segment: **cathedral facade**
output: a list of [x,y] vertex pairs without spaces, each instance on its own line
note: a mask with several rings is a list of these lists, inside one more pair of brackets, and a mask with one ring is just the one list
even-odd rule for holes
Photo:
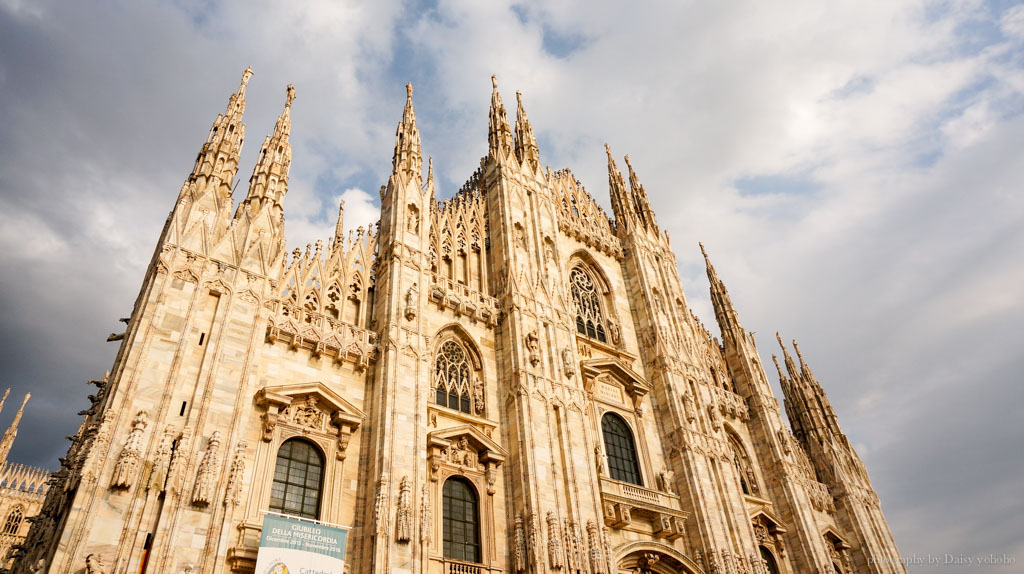
[[350,527],[345,570],[354,573],[747,574],[905,572],[864,466],[840,428],[825,393],[797,349],[777,365],[790,425],[785,423],[750,332],[743,329],[728,292],[709,260],[707,269],[720,339],[701,324],[687,304],[673,251],[627,155],[624,173],[608,151],[610,218],[569,171],[544,168],[520,95],[513,125],[494,81],[486,156],[461,189],[450,199],[437,201],[430,160],[425,174],[411,88],[396,133],[392,171],[382,189],[379,225],[343,234],[343,204],[334,237],[288,253],[284,217],[290,161],[292,86],[272,134],[264,138],[245,199],[236,206],[231,201],[243,138],[248,68],[223,114],[218,115],[165,223],[110,373],[101,381],[26,538],[15,552],[14,572],[219,573],[254,572],[263,516],[271,512]]

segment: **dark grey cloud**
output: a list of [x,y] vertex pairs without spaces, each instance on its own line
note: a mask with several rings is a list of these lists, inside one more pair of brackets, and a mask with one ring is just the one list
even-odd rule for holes
[[[674,244],[689,299],[707,324],[713,322],[697,241],[704,241],[769,366],[775,330],[798,340],[870,470],[900,548],[907,555],[1007,552],[1024,561],[1020,443],[1024,336],[1024,205],[1018,189],[1024,178],[1024,7],[971,1],[864,4],[860,2],[719,3],[497,2],[350,3],[309,2],[294,6],[268,1],[59,3],[0,0],[0,361],[0,385],[14,389],[0,425],[6,425],[22,392],[33,392],[12,460],[53,467],[79,421],[73,414],[86,405],[87,381],[109,368],[116,345],[103,342],[131,307],[159,230],[201,142],[247,64],[252,66],[241,189],[253,163],[256,145],[272,127],[289,81],[299,89],[293,113],[294,164],[286,208],[291,246],[329,236],[339,196],[347,199],[349,225],[373,221],[377,187],[385,180],[406,80],[413,83],[425,154],[434,156],[442,196],[450,195],[474,170],[485,150],[491,73],[497,73],[507,108],[520,88],[541,146],[542,160],[555,168],[570,167],[599,201],[607,205],[604,140],[617,155],[629,153]],[[943,565],[935,572],[977,571]]]

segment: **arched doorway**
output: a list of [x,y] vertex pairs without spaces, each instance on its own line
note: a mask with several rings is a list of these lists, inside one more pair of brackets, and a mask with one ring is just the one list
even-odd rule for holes
[[624,545],[615,552],[617,569],[614,573],[627,572],[634,574],[698,574],[703,571],[693,561],[671,546],[651,541],[639,541]]

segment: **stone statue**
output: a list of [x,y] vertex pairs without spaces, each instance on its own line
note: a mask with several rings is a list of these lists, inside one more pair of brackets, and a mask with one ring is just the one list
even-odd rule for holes
[[594,447],[595,460],[597,471],[599,475],[605,475],[605,469],[604,456],[600,443]]
[[529,361],[533,366],[537,366],[540,361],[539,344],[539,338],[536,330],[532,330],[526,336],[526,346],[529,352]]
[[143,410],[138,413],[132,422],[132,429],[121,452],[118,457],[111,481],[111,488],[129,489],[135,477],[138,473],[141,459],[142,436],[148,423],[148,414]]
[[687,421],[691,423],[696,419],[696,408],[693,396],[690,391],[686,391],[683,396],[684,407],[684,411]]
[[90,554],[85,558],[86,568],[85,570],[86,574],[106,574],[101,557],[97,554]]
[[422,490],[421,509],[420,538],[424,547],[429,547],[431,540],[431,512],[429,494],[429,488],[428,484],[424,484]]
[[662,468],[659,472],[657,478],[658,489],[667,493],[674,494],[671,481],[672,481],[670,471],[666,468]]
[[548,530],[548,550],[549,564],[552,569],[561,569],[563,565],[563,556],[561,536],[559,522],[553,511],[548,511],[546,518]]
[[514,534],[514,571],[518,573],[526,571],[526,545],[522,514],[518,514],[515,519]]
[[713,430],[717,431],[721,429],[721,419],[718,410],[714,404],[710,404],[707,409],[710,422],[711,426]]
[[208,441],[207,449],[200,463],[192,494],[192,504],[199,506],[205,506],[211,503],[216,490],[217,483],[216,476],[219,465],[219,447],[221,440],[221,431],[215,431]]
[[566,377],[572,377],[575,372],[572,349],[567,346],[562,351],[563,372]]
[[411,538],[411,487],[409,483],[408,476],[404,476],[400,484],[400,488],[396,521],[396,540],[400,543],[408,543]]
[[478,377],[475,377],[473,386],[474,400],[474,411],[477,415],[484,416],[484,388],[482,380]]
[[619,345],[621,342],[621,333],[619,327],[616,322],[612,320],[607,321],[610,338],[613,345]]
[[405,298],[405,304],[404,315],[408,321],[415,318],[417,313],[418,297],[418,283],[413,283],[406,293]]
[[171,454],[172,436],[172,430],[166,429],[156,456],[147,487],[151,491],[158,493],[163,492],[169,467]]
[[387,531],[388,496],[387,491],[387,474],[382,474],[378,482],[378,486],[374,510],[374,521],[376,529],[378,535],[385,535]]

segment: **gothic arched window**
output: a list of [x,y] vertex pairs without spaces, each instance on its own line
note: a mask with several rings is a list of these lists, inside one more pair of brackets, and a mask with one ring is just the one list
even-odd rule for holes
[[571,294],[576,313],[576,327],[578,332],[601,342],[607,342],[605,321],[600,302],[600,298],[594,281],[589,273],[580,267],[574,267],[570,272],[570,284]]
[[2,534],[12,535],[16,535],[22,523],[24,516],[23,508],[19,505],[13,508],[8,515],[3,526]]
[[443,487],[443,553],[445,558],[476,563],[480,563],[480,539],[478,523],[478,506],[476,493],[466,481],[460,478],[453,477],[446,480]]
[[291,439],[284,442],[278,451],[273,480],[269,510],[286,514],[315,519],[319,518],[320,501],[323,478],[323,457],[317,448],[308,441],[300,439]]
[[449,340],[442,344],[435,360],[434,376],[435,402],[440,405],[467,413],[482,415],[484,411],[482,385],[478,382],[474,383],[471,366],[465,349],[457,341]]
[[730,446],[734,456],[734,465],[739,478],[742,492],[746,495],[759,495],[759,489],[755,479],[755,475],[750,461],[743,446],[738,438],[729,431],[728,436]]
[[779,574],[780,570],[773,554],[769,549],[764,546],[759,546],[760,554],[766,566],[768,574]]
[[602,428],[608,461],[609,474],[613,479],[642,486],[643,484],[639,468],[637,453],[632,433],[623,419],[614,413],[606,413],[602,419]]

